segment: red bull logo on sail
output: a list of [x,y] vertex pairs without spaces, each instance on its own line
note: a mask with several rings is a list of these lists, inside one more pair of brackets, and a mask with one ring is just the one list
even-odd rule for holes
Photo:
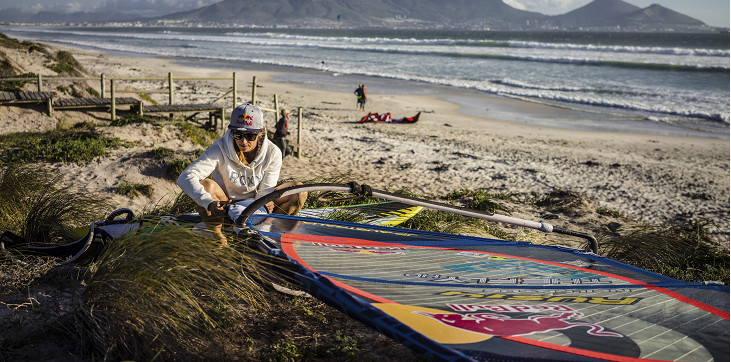
[[447,304],[452,310],[460,312],[474,312],[482,310],[494,312],[533,312],[550,311],[571,312],[575,312],[575,310],[565,305],[487,305],[465,304]]
[[379,250],[356,249],[342,248],[330,248],[329,251],[347,252],[354,253],[372,255],[404,255],[404,252],[397,251]]
[[589,327],[587,333],[594,336],[609,337],[623,337],[617,333],[604,331],[604,327],[596,324],[569,321],[573,318],[584,317],[583,313],[577,312],[570,312],[545,315],[535,315],[524,318],[513,318],[506,315],[494,313],[477,313],[469,314],[445,313],[432,313],[415,310],[414,314],[425,316],[451,327],[492,336],[517,336],[545,332],[563,330],[575,327]]

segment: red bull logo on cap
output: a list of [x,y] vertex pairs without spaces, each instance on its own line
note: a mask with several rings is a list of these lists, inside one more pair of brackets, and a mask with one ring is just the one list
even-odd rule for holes
[[596,324],[568,321],[573,318],[584,317],[583,313],[575,312],[558,313],[547,315],[535,315],[524,318],[514,318],[506,315],[494,313],[477,313],[469,314],[447,313],[433,313],[421,311],[414,311],[413,313],[433,319],[447,326],[473,332],[494,336],[511,336],[528,335],[536,333],[563,330],[575,327],[589,327],[587,334],[604,337],[624,337],[620,334],[604,331],[604,327]]
[[240,115],[237,118],[237,124],[247,126],[252,126],[253,124],[253,117],[248,114],[245,113]]

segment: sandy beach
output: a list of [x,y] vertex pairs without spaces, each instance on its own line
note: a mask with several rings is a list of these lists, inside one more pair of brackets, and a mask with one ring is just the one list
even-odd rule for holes
[[[62,47],[72,52],[90,74],[104,74],[108,77],[161,77],[172,71],[178,77],[223,77],[237,71],[239,102],[250,101],[252,76],[258,78],[257,104],[271,109],[275,93],[282,107],[303,110],[302,133],[303,158],[285,157],[281,178],[305,181],[346,174],[356,181],[387,190],[407,188],[418,194],[433,196],[463,189],[483,189],[495,193],[529,195],[541,195],[554,190],[570,190],[587,196],[599,206],[619,212],[639,221],[659,225],[671,219],[711,221],[709,228],[722,247],[729,247],[729,140],[724,140],[568,130],[524,125],[520,114],[560,114],[566,117],[580,117],[572,111],[541,104],[487,95],[475,95],[475,107],[517,110],[512,122],[473,115],[443,96],[392,94],[370,90],[365,111],[391,114],[395,119],[422,113],[417,124],[358,123],[367,112],[357,112],[353,93],[275,81],[271,70],[240,70],[204,63],[193,66],[169,59],[114,56],[94,51]],[[73,184],[95,193],[108,195],[115,204],[138,211],[172,198],[181,191],[174,183],[149,170],[149,166],[133,156],[159,146],[187,152],[198,147],[181,139],[165,127],[136,125],[125,127],[104,127],[107,134],[136,142],[136,146],[115,150],[109,157],[84,165],[53,165]],[[91,120],[102,122],[108,119],[108,113],[60,111],[50,117],[38,110],[20,107],[0,106],[0,133],[54,129],[59,124]],[[231,87],[230,81],[182,82],[177,104],[214,101]],[[130,198],[114,193],[114,188],[123,181],[154,185],[154,196]],[[28,72],[53,74],[23,54],[9,52],[8,56]],[[129,88],[161,89],[160,82],[129,82]],[[291,139],[297,139],[297,115],[290,120]],[[150,96],[162,104],[167,103],[167,94],[154,94]],[[230,111],[232,101],[230,96],[220,101]],[[266,116],[270,128],[275,124],[274,114]],[[98,88],[98,82],[88,81],[89,85]]]

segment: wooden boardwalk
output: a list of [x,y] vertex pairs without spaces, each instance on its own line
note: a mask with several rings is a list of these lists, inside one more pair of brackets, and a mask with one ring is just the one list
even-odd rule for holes
[[[95,98],[58,98],[53,101],[53,105],[54,109],[65,109],[88,108],[111,107],[112,99],[110,98]],[[131,105],[140,107],[141,101],[134,98],[124,97],[119,98],[115,98],[115,105]]]
[[47,107],[48,114],[50,115],[52,112],[52,103],[51,105],[53,94],[50,92],[34,92],[30,91],[18,92],[17,93],[13,92],[0,91],[0,104],[7,104],[30,103],[45,103]]
[[23,103],[40,102],[44,102],[52,98],[52,94],[49,92],[10,92],[0,91],[0,102],[5,103]]

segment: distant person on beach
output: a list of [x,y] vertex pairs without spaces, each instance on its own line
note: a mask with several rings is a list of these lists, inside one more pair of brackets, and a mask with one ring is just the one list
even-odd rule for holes
[[280,111],[281,117],[278,121],[275,126],[275,130],[272,141],[279,148],[282,153],[282,157],[285,157],[290,154],[287,137],[290,134],[288,130],[288,120],[290,116],[290,112],[287,108]]
[[[302,184],[294,180],[277,186],[282,164],[282,152],[266,136],[262,110],[251,104],[243,104],[234,109],[231,115],[230,124],[224,135],[218,139],[196,160],[182,172],[177,181],[182,190],[196,202],[196,208],[206,226],[220,239],[223,245],[227,245],[226,238],[222,232],[222,226],[227,215],[235,220],[232,210],[238,210],[239,214],[245,206],[257,199],[278,189]],[[266,204],[260,211],[265,213],[296,214],[302,208],[307,196],[307,192],[294,195],[282,197]]]
[[357,102],[357,110],[362,111],[365,109],[365,105],[367,97],[366,96],[365,91],[366,87],[364,84],[360,84],[356,90],[354,92],[355,96],[356,94]]

